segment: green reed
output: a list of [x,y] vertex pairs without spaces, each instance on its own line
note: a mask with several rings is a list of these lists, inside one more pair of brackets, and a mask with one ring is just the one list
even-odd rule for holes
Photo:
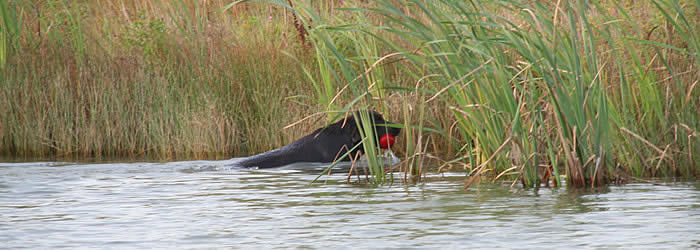
[[[627,58],[616,58],[611,62],[601,58],[601,47],[612,48],[613,54],[620,50],[628,50],[633,56],[646,54],[639,45],[619,47],[618,42],[632,41],[675,50],[692,57],[697,55],[674,46],[632,38],[609,17],[598,3],[586,1],[559,1],[556,6],[508,1],[490,3],[485,1],[435,1],[431,2],[408,1],[404,2],[386,2],[371,11],[382,14],[389,24],[384,27],[410,46],[400,47],[390,42],[392,47],[403,53],[418,50],[410,58],[414,68],[429,69],[443,99],[454,113],[462,133],[471,140],[460,143],[463,160],[468,158],[472,176],[469,183],[484,172],[493,172],[499,176],[518,169],[524,186],[538,186],[553,176],[554,185],[559,185],[558,162],[564,162],[569,185],[579,187],[603,185],[611,181],[626,178],[624,171],[633,171],[644,164],[633,161],[620,163],[619,158],[637,151],[625,143],[623,132],[634,134],[622,124],[617,104],[607,91],[610,86],[632,86],[638,93],[624,93],[645,102],[631,108],[639,113],[623,115],[628,121],[641,122],[657,132],[662,131],[668,135],[668,114],[674,112],[686,118],[679,121],[694,123],[698,120],[687,109],[662,102],[661,88],[656,87],[658,77],[649,72],[650,58],[632,59],[638,81],[633,83],[623,79],[622,85],[607,77],[612,63],[617,64],[619,72],[629,79]],[[665,2],[667,9],[675,10],[685,26],[678,26],[665,11],[660,2],[654,2],[667,19],[677,27],[686,43],[695,43],[691,25],[698,23],[686,20],[677,1]],[[671,141],[663,151],[638,135],[635,143],[644,142],[661,154],[654,160],[657,170],[662,162],[672,162],[668,149],[672,145],[682,149],[686,146]],[[687,133],[689,151],[673,156],[681,159],[692,159],[691,141],[696,141],[696,128],[677,122],[675,134],[680,123]],[[691,93],[685,94],[681,81],[675,77],[678,88],[666,88],[667,96],[698,96]],[[589,20],[589,13],[597,10],[605,22]],[[657,54],[672,76],[672,68],[657,49]],[[504,9],[508,12],[505,18],[493,12]],[[625,170],[615,169],[616,164],[626,166]],[[648,161],[649,154],[643,154],[643,160]],[[643,65],[648,68],[643,73],[640,69]],[[611,33],[620,31],[623,37]],[[613,142],[616,137],[623,143]],[[691,66],[691,73],[698,74]]]

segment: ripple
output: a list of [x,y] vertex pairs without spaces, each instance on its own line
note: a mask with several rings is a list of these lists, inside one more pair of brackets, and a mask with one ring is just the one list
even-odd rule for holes
[[399,174],[394,185],[379,187],[348,182],[345,174],[324,175],[319,183],[310,184],[327,165],[319,164],[290,166],[278,169],[252,170],[229,167],[232,161],[190,161],[166,163],[111,163],[89,164],[61,163],[0,163],[0,239],[6,248],[74,248],[78,247],[157,248],[173,246],[184,248],[258,247],[291,248],[349,248],[532,248],[545,246],[555,248],[697,248],[700,219],[700,194],[697,183],[670,183],[666,185],[634,184],[612,188],[602,193],[576,193],[561,189],[512,189],[507,185],[482,185],[463,191],[464,173],[433,174],[426,177],[426,183],[403,185]]

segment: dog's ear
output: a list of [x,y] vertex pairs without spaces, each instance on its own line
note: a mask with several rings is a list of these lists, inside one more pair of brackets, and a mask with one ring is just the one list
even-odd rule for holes
[[345,123],[343,128],[344,134],[349,135],[350,140],[354,143],[361,141],[361,136],[359,130],[359,126],[356,121],[353,117],[348,117]]
[[373,116],[375,124],[376,123],[384,123],[385,121],[385,120],[381,114],[375,111],[371,111],[371,112]]
[[359,130],[355,129],[351,132],[351,141],[356,144],[357,143],[361,141],[362,139],[361,134],[360,136]]

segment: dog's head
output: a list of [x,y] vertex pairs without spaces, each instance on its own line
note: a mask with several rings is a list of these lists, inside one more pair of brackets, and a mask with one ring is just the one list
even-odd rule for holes
[[[373,129],[375,137],[375,145],[379,145],[383,148],[388,148],[392,146],[395,140],[394,137],[398,136],[401,130],[396,124],[385,120],[383,116],[377,112],[368,110],[370,122],[374,125]],[[362,129],[362,123],[355,119],[360,119],[360,111],[359,111],[334,124],[342,127],[346,134],[351,135],[352,144],[353,148],[357,144],[361,143],[362,139],[360,130]],[[358,149],[361,150],[362,146]]]

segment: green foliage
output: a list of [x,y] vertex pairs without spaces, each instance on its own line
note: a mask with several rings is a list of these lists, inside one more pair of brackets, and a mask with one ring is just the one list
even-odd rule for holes
[[0,70],[4,70],[7,59],[7,54],[8,44],[15,44],[14,42],[19,35],[20,30],[20,22],[17,15],[17,10],[15,5],[11,4],[6,1],[2,1],[4,2],[0,2],[0,17],[2,17],[2,21],[0,24]]
[[146,12],[143,10],[138,13],[138,15],[131,25],[127,27],[126,34],[124,38],[127,45],[141,50],[145,57],[151,58],[155,55],[159,54],[165,47],[166,36],[165,35],[168,31],[162,19],[149,18],[146,16]]

